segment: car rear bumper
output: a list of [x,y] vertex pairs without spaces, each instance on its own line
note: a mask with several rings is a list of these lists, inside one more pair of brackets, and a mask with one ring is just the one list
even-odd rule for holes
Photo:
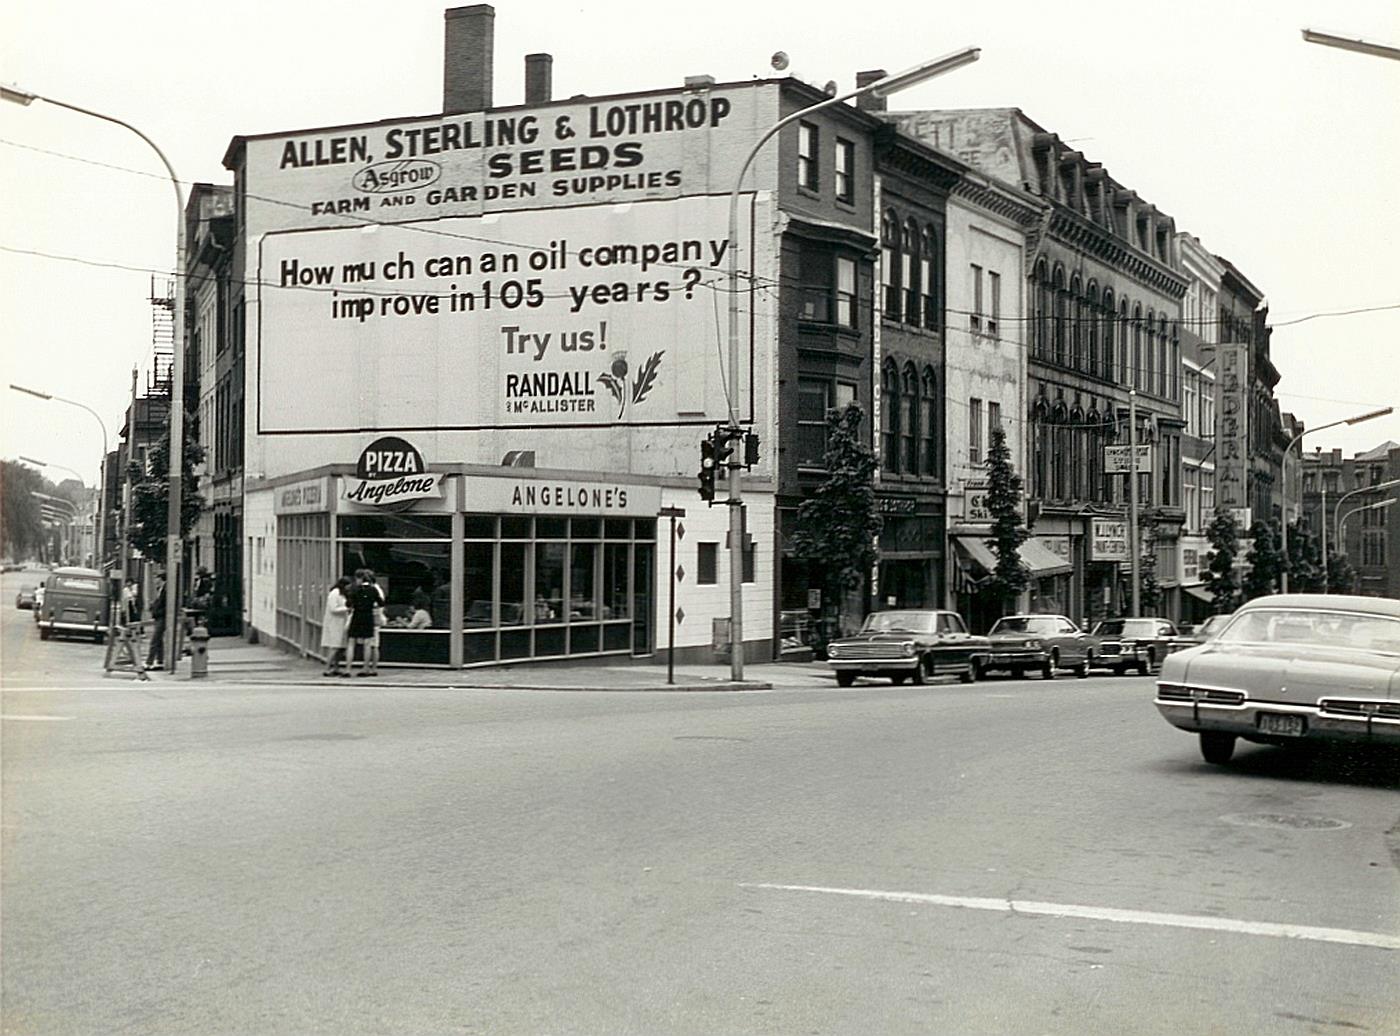
[[72,632],[90,635],[101,634],[106,634],[110,628],[105,624],[85,623],[40,619],[36,621],[40,628],[46,629],[56,632]]
[[886,659],[828,659],[828,664],[836,671],[873,672],[880,671],[913,671],[917,666],[920,660],[915,656]]
[[1048,654],[1043,651],[998,651],[993,649],[984,662],[984,667],[989,669],[1002,668],[1013,665],[1041,665],[1048,661]]
[[[1345,711],[1340,711],[1340,706],[1329,708],[1247,700],[1239,704],[1165,699],[1159,694],[1155,701],[1158,711],[1171,724],[1185,731],[1228,733],[1250,740],[1272,743],[1288,743],[1312,739],[1354,741],[1400,745],[1400,716],[1377,715],[1374,710],[1384,707],[1392,709],[1396,703],[1382,699],[1346,699]],[[1260,715],[1299,717],[1304,725],[1302,735],[1280,735],[1261,730]]]

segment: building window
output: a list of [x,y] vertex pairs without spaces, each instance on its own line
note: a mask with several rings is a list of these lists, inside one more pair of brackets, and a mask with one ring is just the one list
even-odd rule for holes
[[994,271],[988,271],[988,311],[986,325],[986,333],[994,339],[998,337],[1001,313],[1001,275]]
[[716,585],[718,581],[718,542],[698,542],[697,547],[697,572],[696,579],[698,585]]
[[937,385],[935,374],[931,367],[925,367],[922,375],[921,384],[923,396],[923,433],[924,439],[921,450],[923,462],[923,473],[928,476],[936,476],[940,473],[938,465],[938,443],[937,434],[940,427],[938,400],[936,393]]
[[856,303],[857,281],[856,265],[853,259],[839,255],[836,259],[837,282],[836,287],[836,322],[845,327],[856,328],[858,324],[858,312]]
[[925,227],[921,241],[920,254],[920,271],[921,309],[924,328],[936,329],[939,325],[938,298],[934,278],[936,270],[941,269],[941,263],[935,263],[938,255],[937,240],[931,228]]
[[915,279],[916,265],[919,236],[917,225],[911,220],[905,227],[902,234],[901,263],[900,269],[903,292],[903,320],[914,325],[920,324],[919,299],[919,286]]
[[896,474],[899,470],[898,441],[900,425],[900,398],[899,372],[893,360],[887,359],[882,367],[881,421],[882,443],[882,458],[885,469]]
[[836,200],[851,205],[854,200],[854,178],[855,148],[853,142],[838,137],[836,141],[835,154],[835,173],[834,184]]
[[751,541],[741,548],[741,582],[746,583],[755,583],[756,558],[757,548],[755,542]]
[[882,224],[882,264],[883,314],[886,319],[897,321],[901,319],[900,298],[899,262],[898,253],[900,238],[900,229],[895,213],[891,210],[886,212]]
[[918,452],[921,436],[921,403],[918,375],[912,363],[905,366],[902,381],[904,400],[904,420],[902,430],[903,470],[911,474],[918,474],[920,470]]
[[798,186],[815,191],[819,186],[818,148],[819,136],[817,126],[804,121],[799,123],[798,138],[797,179]]
[[984,281],[984,272],[982,267],[973,263],[970,268],[971,274],[972,302],[972,311],[969,315],[969,327],[975,333],[980,334],[982,329],[984,299],[983,295]]
[[831,409],[841,409],[855,400],[855,385],[849,383],[828,381],[815,378],[800,378],[798,388],[797,433],[797,463],[802,466],[823,467],[827,443],[827,416]]
[[1000,402],[990,401],[987,403],[988,433],[988,441],[990,445],[991,434],[994,430],[1002,427],[1001,407]]
[[843,327],[858,328],[858,311],[856,303],[857,275],[855,262],[851,257],[836,255],[816,247],[807,247],[801,252],[801,285],[800,320],[816,323],[835,323]]
[[972,397],[969,401],[969,419],[968,430],[969,436],[968,455],[970,464],[977,465],[982,462],[982,400]]
[[1068,301],[1063,270],[1056,269],[1052,283],[1054,312],[1053,317],[1053,361],[1061,366],[1066,363],[1067,352],[1068,312]]

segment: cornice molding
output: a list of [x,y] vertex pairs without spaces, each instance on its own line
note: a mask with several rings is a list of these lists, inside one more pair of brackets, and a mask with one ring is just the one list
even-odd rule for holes
[[1169,268],[1113,235],[1108,230],[1056,204],[1050,220],[1049,233],[1055,240],[1095,256],[1141,283],[1176,299],[1183,298],[1189,284],[1189,278]]

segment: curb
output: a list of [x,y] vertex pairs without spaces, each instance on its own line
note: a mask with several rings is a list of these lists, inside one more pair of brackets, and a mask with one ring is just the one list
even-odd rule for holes
[[[765,681],[753,681],[701,683],[686,683],[630,686],[578,684],[475,684],[467,681],[447,683],[399,682],[380,678],[371,683],[351,685],[357,687],[403,690],[494,690],[629,693],[644,692],[726,692],[771,690],[773,685]],[[208,679],[194,680],[184,677],[181,682],[215,685],[226,682],[249,686],[341,687],[340,681],[309,675],[305,677],[289,677],[281,679]]]

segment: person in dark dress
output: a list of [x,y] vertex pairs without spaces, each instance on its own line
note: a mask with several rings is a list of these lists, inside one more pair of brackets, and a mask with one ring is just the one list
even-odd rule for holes
[[164,644],[165,636],[166,596],[164,579],[157,576],[157,591],[150,607],[150,613],[152,621],[151,640],[146,664],[146,668],[164,668],[165,656]]
[[353,671],[356,647],[360,648],[360,656],[363,676],[377,676],[378,652],[378,631],[376,623],[376,610],[383,605],[383,597],[369,570],[361,569],[356,572],[356,583],[349,592],[348,596],[351,612],[347,630],[349,645],[347,652],[348,667]]

